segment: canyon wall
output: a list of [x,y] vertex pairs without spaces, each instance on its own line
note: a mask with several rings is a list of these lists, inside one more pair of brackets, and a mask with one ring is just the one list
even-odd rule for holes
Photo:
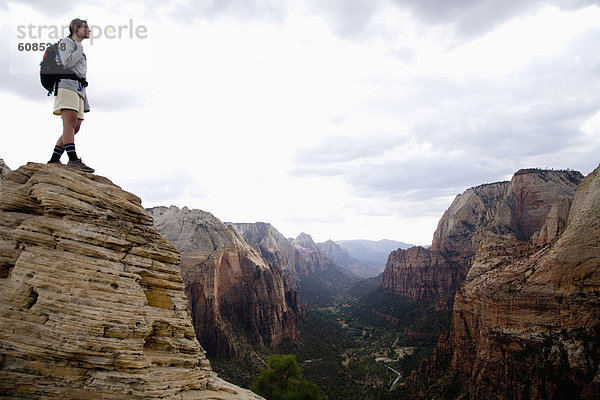
[[[556,180],[556,172],[546,171],[538,176],[555,187],[544,194],[527,184],[529,172],[514,176],[518,181],[498,210],[494,225],[480,238],[478,248],[465,280],[456,294],[450,333],[441,337],[432,357],[421,364],[420,370],[408,380],[416,397],[426,398],[443,393],[449,396],[477,399],[599,399],[600,393],[600,166],[580,182],[573,197],[569,195],[571,186],[580,181],[571,174],[562,174]],[[532,210],[530,204],[539,205]]]
[[293,290],[286,289],[282,270],[265,259],[262,254],[245,241],[235,227],[226,225],[209,213],[198,210],[173,207],[158,207],[148,210],[153,217],[155,226],[181,253],[181,271],[191,308],[193,321],[198,339],[209,355],[229,357],[238,354],[236,342],[241,339],[256,345],[275,346],[286,338],[297,339],[295,324]]
[[570,201],[582,177],[580,173],[575,171],[550,171],[534,169],[527,169],[516,172],[510,182],[501,182],[474,187],[457,196],[451,205],[442,217],[434,234],[431,249],[417,247],[406,250],[400,249],[391,253],[382,278],[382,287],[390,290],[399,295],[409,297],[418,301],[436,301],[441,309],[451,309],[455,292],[468,273],[477,250],[485,234],[490,231],[500,234],[510,233],[522,240],[528,240],[537,231],[541,229],[553,206],[558,203]]
[[267,223],[257,222],[259,223],[237,223],[233,224],[247,242],[260,251],[266,259],[274,265],[278,266],[288,275],[296,278],[302,276],[310,275],[324,271],[337,268],[337,266],[330,257],[322,251],[309,234],[301,233],[296,239],[287,239],[271,225]]
[[291,241],[286,238],[269,223],[258,222],[256,223],[237,223],[233,224],[248,244],[259,250],[264,257],[273,265],[278,266],[287,276],[298,276],[310,273],[313,268],[307,262],[301,254],[299,250],[295,248]]
[[331,258],[321,251],[310,235],[301,232],[296,238],[291,241],[294,247],[304,259],[307,266],[306,274],[313,274],[330,270],[334,270],[338,268]]
[[122,190],[105,178],[62,165],[44,165],[31,163],[9,174],[0,183],[0,397],[17,399],[259,399],[253,393],[227,383],[216,376],[195,336],[179,267],[179,252],[154,229],[152,217],[143,209],[139,198]]
[[[295,290],[286,292],[288,302],[294,309],[297,315],[304,313],[304,308],[311,308],[325,304],[354,285],[359,280],[354,274],[338,266],[314,241],[310,235],[302,232],[296,239],[287,239],[269,224],[261,223],[235,223],[235,227],[239,230],[248,243],[260,251],[264,257],[275,265],[281,265],[284,272],[286,288],[291,288]],[[291,298],[289,294],[294,294]]]

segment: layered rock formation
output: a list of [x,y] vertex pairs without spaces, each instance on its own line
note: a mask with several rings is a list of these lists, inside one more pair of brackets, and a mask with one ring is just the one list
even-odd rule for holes
[[287,239],[269,224],[261,223],[238,223],[233,224],[248,242],[262,253],[264,257],[274,265],[280,265],[283,270],[287,290],[286,295],[290,306],[294,308],[297,314],[302,314],[304,306],[310,307],[326,303],[339,294],[350,288],[358,279],[349,273],[339,268],[330,257],[324,253],[308,234],[302,233],[295,239]]
[[261,252],[262,255],[273,265],[277,266],[287,274],[294,276],[303,275],[309,272],[311,268],[290,241],[279,232],[269,223],[258,222],[256,223],[237,223],[233,224],[247,242],[249,244]]
[[237,223],[233,224],[248,243],[260,251],[266,259],[274,265],[278,266],[289,275],[295,278],[303,276],[310,275],[323,271],[337,268],[336,264],[319,248],[310,235],[302,232],[296,239],[287,239],[270,224],[258,222],[259,223]]
[[310,235],[301,232],[296,238],[291,241],[297,251],[298,250],[306,262],[307,267],[306,274],[312,274],[329,270],[337,269],[336,264],[326,255],[321,251]]
[[11,169],[6,165],[2,159],[0,159],[0,181],[3,180],[8,173],[11,172]]
[[152,217],[142,208],[140,199],[122,190],[104,178],[59,165],[29,164],[9,174],[0,185],[0,396],[14,399],[257,399],[256,395],[222,381],[214,374],[194,334],[179,268],[179,253],[152,226]]
[[297,277],[305,274],[309,268],[305,260],[293,246],[290,241],[274,228],[270,223],[258,222],[256,223],[229,223],[241,234],[245,241],[259,251],[266,260],[273,266],[282,270],[283,274],[286,303],[293,310],[296,315],[302,315],[304,311],[297,292]]
[[405,250],[400,249],[390,254],[382,280],[382,287],[389,289],[400,295],[409,297],[419,301],[438,301],[438,307],[450,309],[455,291],[464,279],[473,261],[474,256],[486,232],[491,231],[501,234],[510,233],[523,240],[531,238],[535,232],[541,229],[554,205],[570,201],[582,177],[580,173],[575,171],[549,171],[533,169],[517,171],[511,181],[483,185],[469,189],[462,194],[458,195],[440,220],[430,249],[412,248]]
[[234,227],[226,225],[209,213],[198,210],[181,209],[174,207],[159,207],[148,210],[155,220],[155,227],[181,251],[181,271],[192,312],[192,316],[198,340],[211,356],[232,356],[238,353],[235,337],[243,338],[256,345],[276,346],[285,338],[296,339],[294,311],[287,305],[283,274],[280,268],[272,265],[256,250],[245,241]]
[[[420,373],[413,377],[413,384],[421,389],[415,392],[427,399],[434,393],[451,392],[473,399],[600,399],[600,166],[581,182],[572,201],[560,200],[554,204],[538,234],[532,235],[542,219],[533,213],[517,222],[513,219],[503,218],[505,222],[511,221],[511,233],[488,232],[481,241],[479,249],[464,283],[456,295],[450,334],[440,340],[432,359],[422,364]],[[520,240],[528,236],[533,238],[528,241]]]

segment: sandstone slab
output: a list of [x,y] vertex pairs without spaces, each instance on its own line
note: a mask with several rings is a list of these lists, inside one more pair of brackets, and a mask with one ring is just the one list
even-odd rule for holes
[[7,175],[0,185],[0,397],[15,399],[150,399],[219,398],[254,399],[258,396],[220,380],[212,370],[203,350],[196,339],[179,269],[179,252],[155,230],[152,217],[143,209],[139,198],[122,190],[105,178],[59,165],[44,165],[31,163]]

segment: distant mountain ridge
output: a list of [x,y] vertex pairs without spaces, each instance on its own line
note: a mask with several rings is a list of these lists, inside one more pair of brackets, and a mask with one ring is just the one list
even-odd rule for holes
[[[266,260],[280,267],[283,271],[288,287],[296,289],[302,303],[311,307],[320,304],[325,304],[341,293],[350,288],[360,279],[351,272],[336,262],[331,255],[314,242],[311,236],[303,232],[295,238],[286,238],[271,225],[263,222],[254,223],[227,223],[235,227],[246,241],[261,253]],[[341,252],[343,250],[334,244]]]
[[358,260],[350,255],[348,251],[331,240],[322,243],[318,243],[317,245],[319,249],[333,260],[335,264],[345,270],[362,278],[370,278],[381,274],[382,270],[379,264],[369,261],[364,261]]
[[381,272],[385,269],[385,265],[391,252],[400,249],[405,250],[414,246],[413,244],[409,244],[402,242],[386,239],[376,241],[359,239],[361,240],[339,240],[333,242],[348,252],[351,257],[361,262],[366,263],[372,269],[378,272],[369,276],[374,276]]

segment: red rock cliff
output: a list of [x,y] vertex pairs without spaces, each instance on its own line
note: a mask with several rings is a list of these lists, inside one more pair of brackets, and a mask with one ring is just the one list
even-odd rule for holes
[[298,249],[294,246],[290,240],[286,238],[269,223],[237,223],[233,224],[248,243],[260,251],[263,256],[271,263],[280,267],[288,276],[295,277],[305,275],[314,271],[314,266],[310,265]]
[[225,225],[211,214],[198,210],[180,209],[176,207],[159,207],[149,210],[155,221],[156,228],[179,249],[182,257],[181,270],[187,296],[190,303],[194,325],[198,339],[209,355],[230,356],[238,354],[234,339],[235,335],[241,335],[254,344],[275,346],[285,338],[296,338],[295,319],[293,311],[287,306],[282,270],[269,264],[259,252],[246,243],[234,227]]
[[511,233],[521,239],[528,239],[537,231],[541,229],[552,207],[563,200],[570,201],[581,178],[581,174],[575,171],[550,171],[530,169],[517,171],[511,181],[483,185],[469,189],[457,197],[442,217],[434,235],[431,249],[413,248],[391,252],[382,280],[382,287],[392,290],[397,294],[424,301],[436,300],[440,308],[450,308],[455,291],[465,278],[485,232],[491,230],[498,233]]
[[[419,372],[412,378],[419,396],[430,398],[433,393],[453,392],[471,399],[599,399],[600,394],[600,166],[581,182],[572,201],[556,200],[554,205],[542,202],[529,191],[519,201],[517,196],[511,200],[517,209],[532,200],[548,210],[545,222],[536,211],[525,216],[506,213],[502,218],[503,228],[484,235],[465,281],[456,295],[450,334],[440,340],[432,359],[423,363]],[[520,240],[532,236],[530,241]]]
[[269,263],[283,271],[286,300],[289,307],[298,315],[302,314],[303,310],[297,292],[297,286],[296,277],[305,273],[307,269],[306,262],[288,240],[269,223],[258,222],[256,223],[236,223],[232,224],[240,233],[246,242],[258,250]]
[[321,251],[310,235],[301,232],[292,242],[293,246],[299,253],[305,261],[307,267],[306,274],[311,274],[324,271],[337,269],[338,268],[331,258]]

